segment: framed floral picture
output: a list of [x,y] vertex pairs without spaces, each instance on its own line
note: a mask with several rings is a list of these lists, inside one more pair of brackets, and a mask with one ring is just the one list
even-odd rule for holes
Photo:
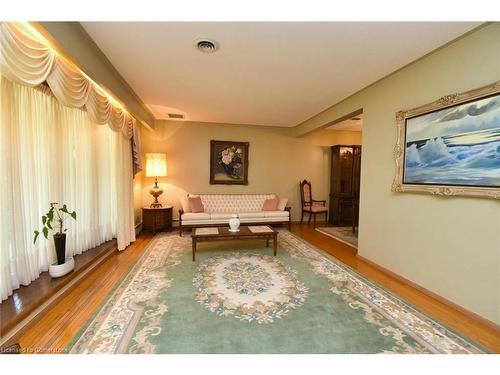
[[248,185],[248,156],[249,142],[217,141],[219,140],[211,140],[210,169],[210,184],[243,185]]

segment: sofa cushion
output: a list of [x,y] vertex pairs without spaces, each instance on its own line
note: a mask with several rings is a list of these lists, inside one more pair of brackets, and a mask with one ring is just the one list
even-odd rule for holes
[[288,198],[280,198],[279,201],[277,208],[277,210],[282,211],[284,211],[288,202]]
[[[240,218],[241,225],[264,223],[288,222],[289,218],[285,216],[278,217],[268,217],[246,218]],[[189,226],[190,225],[194,225],[202,227],[209,225],[219,225],[224,227],[228,227],[228,219],[212,219],[208,220],[191,220],[184,222],[183,220],[183,225]]]
[[289,212],[287,211],[264,211],[264,217],[268,218],[275,217],[281,217],[288,218],[289,216]]
[[253,218],[264,218],[264,212],[262,211],[258,211],[260,212],[251,212],[239,213],[238,215],[240,219]]
[[211,213],[210,216],[211,219],[216,219],[214,220],[223,219],[229,220],[234,214],[230,213]]
[[185,213],[182,215],[182,219],[183,221],[196,220],[210,220],[210,214],[202,212],[200,213]]
[[200,197],[190,197],[188,198],[190,207],[190,211],[194,213],[204,212],[205,210]]
[[250,223],[269,223],[284,222],[288,222],[289,218],[285,216],[281,216],[277,217],[269,217],[249,218],[245,218],[241,219],[241,223],[242,225],[246,225]]

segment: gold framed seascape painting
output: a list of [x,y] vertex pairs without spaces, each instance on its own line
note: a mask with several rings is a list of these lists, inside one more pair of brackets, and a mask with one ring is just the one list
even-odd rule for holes
[[210,161],[210,184],[241,185],[248,185],[248,156],[249,142],[220,141],[216,140],[211,140]]
[[459,94],[447,95],[434,102],[417,108],[396,113],[397,132],[398,136],[394,152],[396,167],[396,173],[392,188],[393,192],[417,192],[448,196],[461,195],[500,199],[500,81],[485,87]]

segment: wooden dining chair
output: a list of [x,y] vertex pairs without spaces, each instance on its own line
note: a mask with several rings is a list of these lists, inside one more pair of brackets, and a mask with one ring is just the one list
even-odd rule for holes
[[304,179],[304,180],[300,182],[301,202],[302,209],[301,220],[301,224],[302,224],[305,213],[309,213],[308,225],[313,217],[313,227],[316,227],[316,216],[319,214],[325,214],[325,222],[328,222],[328,209],[326,206],[326,200],[316,200],[312,199],[312,195],[311,182]]

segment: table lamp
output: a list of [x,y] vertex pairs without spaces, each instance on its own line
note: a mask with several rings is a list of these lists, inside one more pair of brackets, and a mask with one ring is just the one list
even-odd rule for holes
[[167,176],[166,155],[161,153],[146,153],[146,177],[155,177],[155,183],[154,187],[150,190],[150,194],[155,198],[154,202],[151,205],[152,208],[157,208],[162,207],[161,203],[158,201],[158,197],[164,192],[158,185],[158,177],[163,177]]

